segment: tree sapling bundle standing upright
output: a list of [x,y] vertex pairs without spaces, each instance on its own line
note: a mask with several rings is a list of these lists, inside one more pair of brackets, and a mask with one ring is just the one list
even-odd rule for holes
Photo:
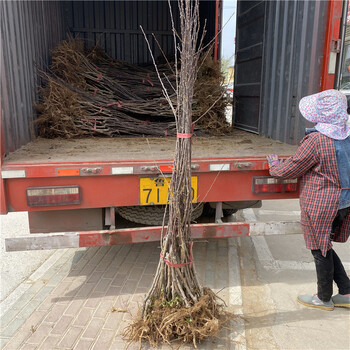
[[[184,0],[178,2],[180,17],[181,32],[179,36],[175,31],[172,18],[175,47],[175,67],[176,85],[172,87],[177,96],[177,106],[173,106],[168,93],[163,84],[164,94],[171,107],[175,117],[177,130],[177,135],[172,178],[169,190],[169,220],[166,232],[163,227],[160,258],[156,274],[151,287],[144,301],[140,318],[130,325],[126,330],[125,334],[131,340],[148,340],[152,345],[156,345],[160,342],[169,342],[174,340],[193,343],[195,347],[197,342],[217,334],[220,327],[222,314],[221,309],[217,302],[217,297],[210,289],[202,287],[198,280],[193,261],[190,223],[192,206],[191,171],[191,141],[193,129],[192,116],[192,105],[194,85],[198,70],[198,64],[205,32],[205,27],[198,43],[200,29],[199,12],[199,1]],[[178,65],[177,58],[179,52],[180,65]],[[158,76],[161,82],[162,78],[158,72]],[[171,12],[171,6],[169,1],[169,7]]]

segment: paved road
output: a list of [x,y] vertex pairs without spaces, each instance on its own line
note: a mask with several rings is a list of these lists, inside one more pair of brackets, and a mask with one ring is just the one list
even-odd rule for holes
[[[340,308],[331,312],[309,309],[295,302],[298,294],[316,292],[316,279],[311,255],[304,247],[303,237],[299,235],[285,236],[251,237],[212,240],[194,244],[194,256],[199,275],[203,284],[219,291],[231,311],[237,315],[231,331],[223,331],[219,338],[199,345],[199,349],[338,349],[349,349],[349,310]],[[159,257],[158,243],[141,244],[96,248],[63,250],[56,254],[57,261],[45,268],[40,268],[34,273],[32,286],[14,303],[5,305],[7,310],[1,320],[1,349],[122,349],[126,346],[121,335],[122,331],[136,312],[141,301],[151,282]],[[262,209],[246,210],[237,215],[237,219],[266,220],[279,218],[294,220],[299,214],[297,201],[287,201],[282,207],[280,202],[271,201],[265,203]],[[350,272],[349,243],[334,247]],[[129,309],[128,313],[113,312],[113,308]],[[129,349],[136,349],[138,345],[134,344]],[[171,349],[167,345],[162,349]],[[193,348],[188,346],[183,349]]]

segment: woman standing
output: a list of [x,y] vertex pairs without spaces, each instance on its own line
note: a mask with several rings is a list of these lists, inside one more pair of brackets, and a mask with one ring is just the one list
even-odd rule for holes
[[[345,95],[336,90],[327,90],[320,93],[305,97],[300,101],[299,108],[304,118],[311,122],[316,124],[315,128],[307,130],[307,136],[303,139],[299,148],[295,155],[281,163],[276,155],[267,156],[271,175],[278,178],[301,178],[300,188],[301,223],[306,245],[313,255],[316,267],[318,290],[316,295],[303,295],[298,297],[297,301],[306,306],[329,310],[333,310],[335,306],[350,307],[350,281],[339,258],[333,249],[331,241],[340,242],[346,242],[350,233],[350,129],[347,123],[347,101]],[[339,293],[332,297],[333,291],[333,279],[338,287]]]

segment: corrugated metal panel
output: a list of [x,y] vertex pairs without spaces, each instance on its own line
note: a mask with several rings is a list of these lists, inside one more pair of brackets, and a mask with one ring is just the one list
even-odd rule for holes
[[[145,0],[141,1],[67,1],[63,3],[64,8],[65,28],[74,36],[78,36],[86,41],[87,46],[92,46],[97,44],[110,55],[114,58],[127,61],[136,64],[151,63],[151,58],[144,37],[140,29],[140,24],[145,31],[150,42],[153,53],[156,58],[162,58],[162,54],[152,35],[152,32],[156,37],[163,52],[167,55],[172,55],[174,51],[173,36],[172,32],[168,1],[164,0],[152,1]],[[207,19],[207,42],[214,37],[215,25],[215,1],[201,1],[200,6],[201,20]],[[177,1],[171,1],[173,15],[176,29],[179,30],[179,18]]]
[[234,88],[235,102],[234,114],[235,112],[234,125],[238,128],[256,133],[259,133],[259,111],[262,79],[263,51],[265,21],[266,1],[239,1],[237,5],[237,19],[236,48],[235,77],[235,84]]
[[298,107],[299,102],[302,97],[320,91],[320,87],[324,44],[327,16],[328,2],[324,1],[267,1],[267,7],[264,51],[262,98],[260,109],[260,134],[274,139],[293,144],[297,144],[305,134],[305,120],[300,114]]
[[298,102],[303,96],[320,91],[321,72],[328,5],[327,1],[239,1],[237,9],[237,27],[235,89],[237,100],[235,107],[235,126],[242,129],[248,130],[273,139],[293,144],[297,144],[304,135],[305,121],[301,116],[298,109]]
[[59,2],[51,1],[1,1],[0,6],[1,28],[0,56],[1,66],[1,100],[2,126],[4,130],[6,149],[6,153],[15,150],[30,141],[32,135],[31,130],[34,113],[33,104],[36,99],[39,84],[37,76],[36,65],[41,68],[46,67],[49,62],[49,50],[55,46],[63,37],[61,18],[61,7]]
[[[92,46],[97,44],[111,56],[115,58],[137,64],[145,63],[149,63],[151,59],[144,37],[140,29],[140,25],[144,28],[156,58],[161,56],[161,52],[151,35],[154,33],[163,51],[168,55],[174,53],[173,38],[168,1],[71,1],[69,2],[64,2],[64,9],[66,24],[66,29],[70,31],[74,36],[78,36],[85,39],[87,46]],[[174,17],[177,19],[177,6],[173,6]],[[178,3],[173,2],[174,5]]]

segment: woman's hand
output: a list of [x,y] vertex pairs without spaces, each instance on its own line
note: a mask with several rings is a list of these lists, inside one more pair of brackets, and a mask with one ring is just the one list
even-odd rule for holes
[[275,154],[271,154],[267,156],[267,159],[269,167],[270,168],[275,165],[279,165],[281,163],[278,157],[279,156]]

